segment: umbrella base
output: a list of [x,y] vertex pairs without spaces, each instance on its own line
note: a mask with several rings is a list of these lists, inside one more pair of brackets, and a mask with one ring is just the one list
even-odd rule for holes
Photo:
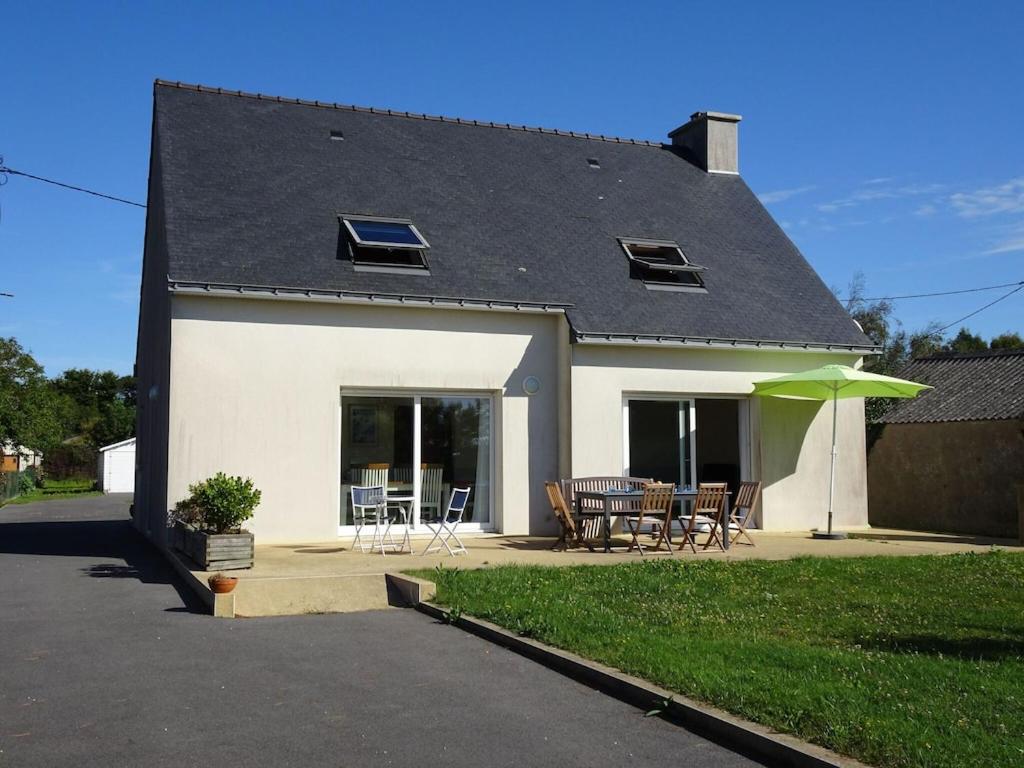
[[831,540],[843,540],[848,538],[848,533],[841,531],[835,531],[831,532],[821,531],[812,531],[812,538],[816,539]]

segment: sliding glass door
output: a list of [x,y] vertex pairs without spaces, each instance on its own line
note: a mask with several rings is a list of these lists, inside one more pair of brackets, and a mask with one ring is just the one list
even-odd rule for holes
[[428,532],[421,520],[443,513],[453,488],[471,488],[470,500],[463,521],[467,529],[487,530],[492,528],[493,423],[491,398],[486,396],[451,394],[343,394],[341,398],[341,446],[339,535],[352,535],[351,488],[356,485],[384,485],[389,496],[413,496],[411,522],[413,531]]
[[693,400],[651,399],[631,399],[624,400],[624,471],[627,476],[650,478],[662,482],[671,482],[678,486],[695,487],[697,481],[695,473],[695,409]]
[[725,482],[734,493],[742,479],[749,477],[749,416],[748,401],[738,398],[679,398],[668,396],[636,396],[623,399],[623,460],[625,474],[692,487],[703,482]]

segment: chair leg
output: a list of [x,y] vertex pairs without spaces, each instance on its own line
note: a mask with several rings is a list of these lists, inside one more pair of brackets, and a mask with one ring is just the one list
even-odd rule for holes
[[361,552],[365,552],[361,538],[361,533],[363,525],[361,518],[353,520],[356,528],[355,537],[353,543],[353,552],[358,546]]
[[456,550],[452,553],[453,557],[456,554],[464,554],[468,552],[462,541],[457,534],[456,530],[459,524],[457,520],[448,530],[450,534],[449,538],[452,539],[456,542],[457,546]]
[[688,526],[684,526],[682,533],[682,539],[677,550],[682,551],[688,543],[693,553],[696,554],[697,550],[695,544],[695,536],[696,532]]
[[627,552],[631,552],[635,545],[641,556],[644,556],[643,546],[639,541],[638,536],[644,520],[642,511],[634,527],[631,519],[627,516],[623,518],[631,533],[632,539]]
[[664,543],[669,554],[674,555],[672,548],[671,542],[668,537],[671,526],[671,517],[669,517],[665,523],[659,526],[660,529],[658,537],[652,548],[652,551],[660,551],[660,547]]
[[431,523],[426,523],[426,525],[430,530],[434,531],[434,535],[428,544],[426,548],[422,551],[421,556],[424,556],[434,549],[440,549],[440,546],[433,548],[434,542],[438,540],[440,533],[440,526],[436,530]]

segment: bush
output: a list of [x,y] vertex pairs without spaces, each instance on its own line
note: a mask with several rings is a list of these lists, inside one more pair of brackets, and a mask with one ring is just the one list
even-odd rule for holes
[[33,492],[36,487],[35,475],[30,469],[21,473],[18,477],[18,494],[28,494]]
[[230,477],[220,472],[206,480],[189,486],[190,496],[177,503],[172,511],[172,519],[208,533],[219,534],[237,531],[243,523],[251,517],[261,498],[261,492],[255,488],[251,479],[238,477]]

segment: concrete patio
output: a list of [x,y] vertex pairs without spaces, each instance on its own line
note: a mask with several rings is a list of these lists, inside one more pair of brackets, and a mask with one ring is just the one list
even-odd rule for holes
[[[384,609],[390,606],[386,575],[437,567],[481,568],[514,563],[551,566],[568,565],[608,565],[640,561],[640,554],[627,552],[627,539],[614,537],[612,553],[582,549],[559,552],[551,551],[554,538],[489,535],[464,536],[469,553],[455,557],[437,553],[418,555],[428,540],[413,538],[413,553],[364,553],[352,550],[352,540],[344,539],[298,544],[256,545],[254,568],[230,573],[240,578],[233,595],[220,597],[220,616],[255,616]],[[852,532],[850,539],[833,541],[813,540],[808,532],[778,533],[752,532],[756,546],[734,544],[728,552],[709,550],[694,555],[688,551],[674,556],[683,559],[765,559],[776,560],[808,555],[834,557],[889,555],[906,556],[988,551],[993,548],[1020,548],[1017,541],[947,534],[881,529]],[[192,569],[190,581],[199,589],[205,589],[208,572]],[[663,553],[646,555],[646,559],[669,557]]]

